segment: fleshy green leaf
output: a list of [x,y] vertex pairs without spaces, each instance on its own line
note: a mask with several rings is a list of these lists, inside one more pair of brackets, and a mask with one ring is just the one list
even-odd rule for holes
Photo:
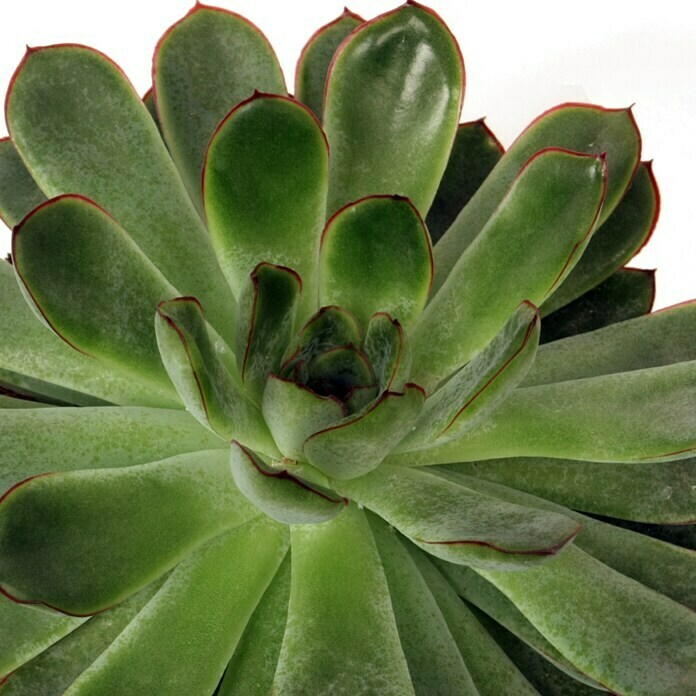
[[372,693],[388,696],[413,696],[414,692],[393,615],[387,584],[372,534],[364,515],[357,507],[351,506],[344,513],[327,523],[294,527],[291,532],[292,574],[288,619],[272,691],[286,696],[337,693],[349,694]]
[[187,15],[167,30],[158,43],[153,62],[153,79],[157,110],[166,142],[193,201],[202,209],[200,182],[206,149],[216,127],[233,106],[252,95],[255,90],[283,94],[287,92],[281,68],[270,44],[258,28],[239,15],[226,10],[197,4]]
[[655,297],[655,271],[639,269],[627,268],[616,272],[605,281],[577,299],[544,318],[542,326],[541,344],[580,334],[597,330],[612,324],[626,321],[650,313]]
[[428,211],[445,168],[456,130],[463,96],[464,67],[456,41],[442,21],[435,13],[415,3],[409,3],[362,25],[351,35],[334,57],[328,74],[324,107],[324,124],[330,144],[332,161],[328,205],[331,214],[349,202],[374,194],[397,194],[408,197],[424,216]]
[[213,325],[229,341],[233,335],[235,306],[210,244],[206,231],[187,194],[157,129],[144,104],[120,69],[105,56],[89,48],[72,44],[29,50],[14,76],[6,102],[6,117],[13,141],[38,185],[50,197],[68,193],[82,194],[108,211],[128,233],[142,251],[180,293],[198,297],[207,308]]
[[327,395],[334,394],[344,401],[357,388],[375,386],[375,376],[367,357],[359,349],[351,345],[332,348],[320,354],[306,365],[307,385],[318,394]]
[[231,482],[227,452],[223,450],[213,450],[126,468],[76,471],[35,476],[16,485],[3,496],[0,505],[0,583],[5,591],[19,602],[40,603],[70,614],[83,615],[94,613],[115,604],[163,574],[195,548],[214,536],[258,514]]
[[413,384],[407,384],[402,392],[385,392],[367,409],[350,416],[338,423],[315,433],[305,441],[303,449],[307,459],[310,463],[328,476],[342,480],[360,476],[376,468],[414,425],[423,407],[425,396],[421,388]]
[[491,412],[522,380],[533,363],[539,338],[539,315],[536,307],[526,302],[520,306],[488,345],[428,399],[414,430],[399,444],[399,450],[406,451],[426,446],[431,442],[449,440],[478,423],[483,416]]
[[236,362],[240,369],[242,379],[248,392],[259,402],[269,373],[278,373],[283,354],[290,342],[295,318],[295,310],[302,288],[302,279],[291,269],[262,262],[252,272],[240,295],[239,317],[237,325]]
[[607,687],[618,692],[646,696],[674,695],[687,693],[696,676],[696,665],[692,641],[684,638],[696,633],[696,618],[692,612],[673,601],[614,571],[577,548],[572,547],[542,569],[531,569],[523,573],[504,573],[486,570],[480,572],[510,598],[520,610],[556,648],[575,664]]
[[606,220],[621,199],[632,177],[639,160],[641,143],[637,127],[630,109],[607,109],[593,105],[569,103],[551,109],[533,121],[512,145],[438,244],[435,253],[436,274],[434,288],[440,289],[460,257],[482,231],[530,157],[544,148],[560,148],[572,151],[598,155],[605,153],[608,173],[607,191],[599,222]]
[[319,28],[310,38],[303,48],[296,66],[295,79],[295,86],[296,98],[308,106],[317,116],[321,120],[323,113],[323,105],[325,86],[329,66],[337,49],[346,37],[365,20],[345,7],[343,13],[333,21]]
[[302,458],[302,445],[310,435],[339,421],[347,415],[347,408],[334,396],[320,396],[304,385],[280,377],[272,374],[267,381],[263,396],[262,411],[265,419],[279,449],[284,456],[296,460]]
[[432,251],[428,234],[422,219],[409,200],[396,196],[379,195],[366,198],[346,206],[336,213],[328,222],[321,239],[319,296],[321,304],[345,307],[356,315],[362,326],[366,327],[371,316],[377,312],[388,312],[407,328],[413,325],[425,306],[432,281]]
[[686,458],[696,447],[696,360],[677,364],[516,390],[487,420],[485,426],[466,432],[459,438],[428,450],[399,455],[406,464],[447,463],[504,457],[552,457],[611,462],[652,461]]
[[317,119],[308,108],[291,98],[257,93],[253,97],[241,103],[228,114],[215,132],[207,152],[203,180],[203,198],[212,240],[221,266],[236,297],[250,272],[262,261],[290,267],[300,275],[304,284],[304,309],[307,316],[316,310],[316,270],[319,241],[324,222],[328,171],[328,145]]
[[231,463],[232,475],[237,486],[251,502],[271,518],[286,524],[312,524],[324,522],[338,515],[348,503],[348,500],[334,493],[331,489],[305,479],[297,465],[289,465],[281,461],[270,465],[252,452],[233,441],[231,452]]
[[39,380],[8,370],[0,368],[0,394],[13,397],[13,401],[25,400],[32,401],[37,405],[72,406],[108,406],[112,403],[84,393]]
[[249,696],[253,694],[269,694],[272,686],[286,625],[290,588],[291,571],[290,554],[288,554],[267,589],[250,619],[231,659],[220,687],[218,696]]
[[410,556],[392,529],[373,514],[368,517],[384,569],[402,647],[404,651],[415,692],[424,696],[435,694],[463,696],[479,696],[475,686],[444,618],[427,585]]
[[276,453],[271,436],[264,422],[259,407],[252,402],[236,379],[235,374],[226,364],[225,355],[229,350],[212,332],[205,319],[201,306],[195,298],[179,298],[159,304],[155,321],[157,339],[162,361],[183,402],[194,417],[226,440],[238,438],[251,446],[272,454]]
[[49,406],[49,404],[42,403],[26,397],[26,396],[10,393],[10,395],[0,387],[0,409],[23,409],[44,408]]
[[142,100],[161,134],[161,126],[159,121],[159,117],[157,113],[157,107],[155,101],[154,92],[152,88],[151,88],[143,95]]
[[628,463],[613,463],[536,458],[498,459],[452,465],[457,471],[518,489],[581,511],[634,521],[678,525],[696,521],[694,509],[694,482],[696,478],[696,457],[676,461],[653,463],[632,462]]
[[251,615],[284,558],[288,547],[287,529],[267,518],[259,517],[213,540],[183,561],[174,571],[157,594],[129,626],[67,692],[65,696],[86,696],[97,693],[118,696],[131,696],[135,694],[180,694],[213,693]]
[[477,121],[463,123],[458,126],[446,168],[426,220],[427,225],[433,244],[437,243],[479,188],[504,153],[503,147],[482,119]]
[[659,214],[659,193],[652,171],[652,164],[643,162],[638,167],[631,184],[621,201],[606,222],[597,230],[581,258],[563,283],[545,303],[541,308],[542,316],[548,315],[578,298],[605,280],[630,260],[647,242],[657,222]]
[[603,157],[588,156],[557,149],[548,149],[532,157],[519,174],[509,191],[476,240],[461,257],[446,282],[428,305],[413,335],[414,370],[412,378],[430,388],[464,364],[490,341],[521,302],[527,300],[539,306],[573,267],[592,235],[606,190],[606,167]]
[[508,503],[458,484],[437,473],[387,464],[359,478],[334,483],[338,491],[377,513],[420,547],[432,554],[449,561],[487,567],[514,569],[542,563],[560,551],[578,532],[579,524],[565,516]]
[[363,351],[371,363],[380,391],[403,389],[405,381],[410,371],[410,348],[405,342],[405,336],[401,323],[386,313],[378,312],[370,320],[367,326],[363,347]]
[[0,419],[0,494],[19,481],[47,471],[68,471],[137,465],[183,453],[215,448],[227,448],[226,443],[202,427],[184,410],[170,410],[130,407],[126,408],[96,407],[92,408],[54,408],[19,410],[4,410]]
[[10,138],[1,138],[0,143],[0,218],[8,227],[12,228],[18,223],[33,209],[45,201],[46,197],[37,185],[21,159]]
[[102,209],[82,197],[68,195],[51,200],[36,210],[14,229],[12,249],[14,266],[26,297],[47,325],[71,346],[132,378],[143,380],[167,397],[174,394],[158,352],[151,318],[158,302],[176,295],[176,291],[142,253],[124,230]]

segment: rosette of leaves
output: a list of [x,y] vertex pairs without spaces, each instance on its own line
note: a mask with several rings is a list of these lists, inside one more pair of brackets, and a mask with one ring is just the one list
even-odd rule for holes
[[650,164],[640,162],[640,136],[630,110],[566,103],[542,115],[505,152],[483,122],[459,124],[465,74],[457,44],[437,14],[411,3],[368,22],[348,12],[313,35],[299,58],[295,97],[289,96],[276,58],[261,32],[238,15],[199,4],[166,33],[154,53],[153,92],[141,100],[115,64],[95,50],[71,44],[28,50],[11,83],[5,109],[10,137],[0,145],[0,212],[13,231],[11,260],[0,263],[0,478],[0,671],[3,694],[221,694],[587,694],[686,695],[696,684],[693,541],[696,428],[696,305],[689,303],[652,314],[653,273],[624,267],[651,234],[660,206]]

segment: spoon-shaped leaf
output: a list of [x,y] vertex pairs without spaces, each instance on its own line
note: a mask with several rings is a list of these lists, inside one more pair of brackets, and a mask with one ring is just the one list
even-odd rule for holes
[[189,13],[166,31],[158,43],[153,60],[153,84],[158,116],[167,145],[195,204],[202,210],[200,183],[206,148],[218,124],[234,105],[251,96],[254,90],[284,94],[286,90],[281,68],[270,44],[258,28],[239,15],[226,10],[197,4]]
[[0,143],[0,218],[8,227],[12,228],[18,223],[32,210],[45,201],[46,197],[37,185],[19,155],[10,138],[1,138]]
[[363,347],[363,351],[371,363],[380,391],[402,389],[406,378],[410,371],[410,347],[406,345],[404,332],[400,322],[386,313],[378,312],[371,318],[367,327]]
[[426,214],[434,197],[445,167],[457,126],[463,95],[464,66],[456,41],[442,21],[435,13],[412,1],[405,5],[364,24],[345,41],[334,57],[328,74],[324,106],[324,124],[331,147],[332,162],[327,212],[332,213],[349,202],[374,194],[398,194],[410,198],[422,215]]
[[428,305],[413,335],[414,370],[412,378],[431,389],[441,380],[464,364],[490,341],[521,302],[527,300],[538,306],[562,280],[576,262],[592,235],[606,190],[606,167],[603,157],[588,156],[556,149],[539,152],[522,169],[506,196],[476,240],[461,257],[446,282]]
[[253,97],[237,105],[223,120],[213,136],[207,152],[203,177],[203,198],[212,241],[220,264],[236,297],[250,273],[261,261],[287,266],[296,271],[303,280],[306,316],[316,311],[316,270],[318,247],[325,214],[328,167],[328,144],[314,114],[305,106],[287,97],[256,93]]
[[397,319],[407,328],[413,325],[425,306],[432,281],[432,251],[427,230],[418,212],[408,200],[397,196],[370,196],[345,206],[330,219],[322,235],[320,259],[320,302],[324,305],[338,305],[351,311],[365,328],[374,312],[387,312]]
[[214,255],[207,233],[187,194],[156,126],[141,99],[120,69],[104,55],[85,47],[70,44],[29,50],[14,76],[6,101],[6,118],[13,141],[38,185],[50,197],[68,193],[81,193],[108,211],[128,233],[143,252],[180,293],[197,296],[208,307],[212,324],[228,341],[233,337],[234,302]]
[[127,468],[90,470],[36,476],[17,484],[4,495],[0,503],[0,584],[6,593],[20,602],[40,603],[74,615],[91,614],[112,606],[163,574],[195,548],[215,535],[258,514],[256,510],[236,488],[230,479],[227,453],[223,450],[213,450]]
[[565,516],[516,505],[485,495],[428,471],[385,464],[359,478],[334,483],[338,491],[374,511],[429,553],[449,561],[487,567],[515,569],[544,562],[562,549],[579,531],[579,524]]

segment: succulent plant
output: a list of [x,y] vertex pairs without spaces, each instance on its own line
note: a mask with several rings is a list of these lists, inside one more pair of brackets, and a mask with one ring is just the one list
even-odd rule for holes
[[541,114],[505,152],[483,121],[459,124],[465,72],[456,41],[435,12],[411,2],[368,22],[349,12],[314,33],[299,58],[295,97],[289,96],[277,59],[260,31],[235,13],[200,5],[165,33],[154,54],[153,91],[141,100],[115,64],[93,49],[70,44],[28,50],[10,85],[5,108],[10,137],[0,144],[0,214],[13,231],[11,259],[0,263],[0,670],[3,695],[371,694],[619,694],[684,696],[695,688],[696,303],[651,313],[654,273],[623,267],[649,238],[658,216],[659,195],[631,110],[568,103]]

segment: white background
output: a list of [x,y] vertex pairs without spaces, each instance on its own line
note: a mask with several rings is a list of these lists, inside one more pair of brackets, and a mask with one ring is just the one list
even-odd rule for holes
[[[643,159],[655,159],[654,169],[662,192],[662,215],[651,244],[631,263],[636,266],[658,269],[657,308],[696,296],[696,240],[695,228],[696,176],[696,19],[684,0],[667,1],[605,0],[504,2],[500,0],[430,0],[430,5],[444,17],[461,44],[468,73],[463,121],[487,115],[489,124],[505,145],[540,111],[559,102],[570,100],[591,101],[614,107],[636,103],[635,114],[643,134]],[[143,0],[138,3],[113,0],[25,0],[21,2],[2,0],[2,21],[0,25],[0,84],[5,88],[27,44],[36,46],[60,42],[80,42],[100,48],[121,64],[141,93],[148,89],[151,51],[164,29],[191,8],[187,0]],[[320,25],[334,18],[343,10],[339,2],[247,0],[220,0],[220,4],[244,15],[260,26],[274,45],[285,70],[290,91],[296,57],[309,35]],[[349,8],[367,18],[393,7],[394,3],[380,0],[352,0]],[[1,230],[0,245],[3,257],[9,247],[9,232]]]

